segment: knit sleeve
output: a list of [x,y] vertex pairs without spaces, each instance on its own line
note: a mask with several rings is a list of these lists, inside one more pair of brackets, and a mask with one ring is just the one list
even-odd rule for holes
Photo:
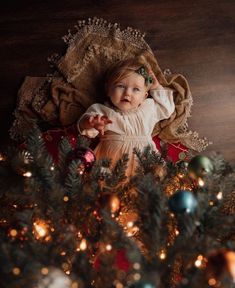
[[173,92],[172,90],[168,88],[164,88],[163,86],[159,85],[158,89],[150,90],[150,94],[154,100],[155,104],[155,114],[156,120],[157,122],[161,120],[169,118],[174,111],[175,110],[175,106],[173,96]]
[[99,133],[99,131],[94,128],[81,130],[80,127],[79,123],[83,118],[84,117],[88,115],[90,116],[94,115],[105,115],[105,112],[103,108],[104,106],[100,104],[92,104],[83,115],[78,119],[77,123],[77,127],[80,134],[86,136],[90,138],[95,138]]

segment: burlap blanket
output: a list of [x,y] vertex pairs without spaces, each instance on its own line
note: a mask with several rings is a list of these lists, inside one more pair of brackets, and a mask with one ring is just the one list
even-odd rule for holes
[[36,124],[43,125],[46,123],[53,126],[66,126],[75,123],[79,116],[92,104],[96,102],[102,103],[104,99],[104,93],[103,80],[105,72],[110,65],[119,60],[131,57],[141,56],[150,64],[161,84],[174,90],[174,96],[176,108],[174,114],[168,119],[156,124],[153,135],[158,135],[163,141],[171,143],[180,142],[189,148],[201,152],[208,144],[207,139],[199,139],[198,134],[188,130],[187,120],[190,115],[192,103],[192,97],[187,80],[181,74],[175,74],[165,75],[160,68],[157,62],[156,58],[151,49],[144,39],[144,35],[138,31],[128,27],[127,29],[121,31],[117,24],[108,23],[102,19],[93,18],[86,21],[79,21],[74,34],[70,33],[63,38],[68,45],[65,55],[61,57],[55,55],[50,59],[53,63],[55,68],[54,74],[46,77],[26,77],[18,93],[18,104],[15,115],[16,119],[10,131],[11,137],[15,139],[22,139],[26,137],[29,130]]

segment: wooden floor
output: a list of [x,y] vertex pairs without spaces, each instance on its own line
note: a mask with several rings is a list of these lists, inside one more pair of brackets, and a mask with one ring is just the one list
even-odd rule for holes
[[206,136],[214,143],[207,151],[214,150],[222,152],[226,159],[235,161],[235,59],[235,0],[223,0],[219,1],[211,0],[161,0],[157,1],[141,0],[118,1],[114,0],[84,0],[48,0],[14,1],[9,0],[1,3],[0,32],[0,73],[1,77],[0,116],[0,143],[8,143],[8,130],[13,120],[13,112],[16,105],[17,92],[25,76],[43,76],[50,70],[46,59],[51,53],[64,51],[65,47],[61,37],[66,34],[68,29],[73,27],[77,20],[95,16],[104,18],[111,22],[119,22],[122,28],[129,26],[136,28],[146,33],[146,40],[155,53],[161,68],[166,69],[183,74],[188,80],[193,94],[194,104],[189,124],[190,128],[199,132],[201,136]]

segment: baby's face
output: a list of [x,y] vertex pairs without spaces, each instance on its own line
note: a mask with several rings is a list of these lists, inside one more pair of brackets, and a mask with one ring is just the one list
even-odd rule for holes
[[133,73],[129,75],[122,79],[118,82],[111,84],[108,90],[108,95],[111,101],[115,107],[122,111],[128,111],[137,108],[146,98],[148,94],[147,89],[145,85],[145,79],[140,75],[134,72]]

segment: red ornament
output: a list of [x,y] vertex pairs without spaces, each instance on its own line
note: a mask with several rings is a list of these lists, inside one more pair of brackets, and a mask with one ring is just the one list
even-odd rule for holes
[[70,152],[67,159],[68,163],[68,164],[72,162],[71,161],[75,160],[79,160],[81,161],[83,166],[86,171],[89,171],[92,167],[96,160],[96,158],[93,151],[91,149],[83,147],[79,147]]

